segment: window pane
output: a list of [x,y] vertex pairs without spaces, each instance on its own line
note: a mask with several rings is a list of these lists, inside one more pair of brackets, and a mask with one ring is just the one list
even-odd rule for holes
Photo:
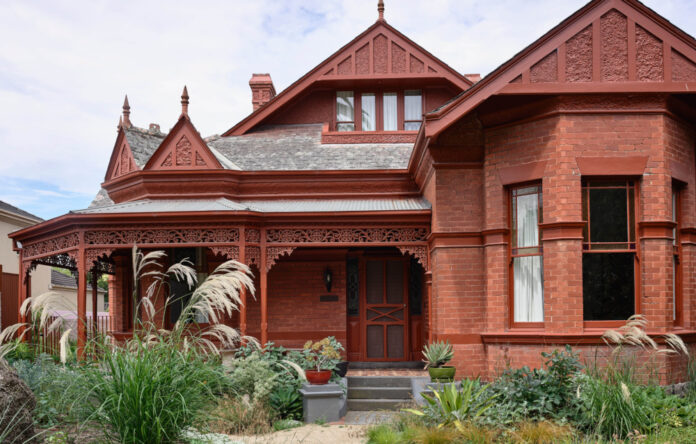
[[627,200],[627,190],[624,188],[594,189],[590,188],[589,193],[590,242],[628,242]]
[[421,125],[421,121],[415,121],[413,122],[405,122],[404,125],[404,130],[409,131],[417,131],[419,130]]
[[383,126],[385,131],[397,131],[397,93],[383,93]]
[[337,122],[354,122],[354,97],[352,91],[337,91]]
[[538,234],[538,194],[528,194],[514,198],[516,202],[516,224],[515,229],[516,233],[515,238],[517,247],[527,247],[539,245]]
[[417,120],[418,121],[422,120],[422,115],[421,90],[406,90],[404,93],[404,101],[405,115],[404,120],[409,121]]
[[634,280],[634,253],[601,253],[589,254],[585,253],[583,257],[583,307],[585,320],[625,320],[635,313]]
[[355,131],[355,125],[352,123],[339,123],[337,126],[337,131]]
[[543,322],[543,256],[529,256],[527,257],[518,257],[514,258],[514,318],[515,322]]
[[374,131],[376,128],[376,114],[375,97],[374,93],[367,93],[361,95],[362,117],[362,131]]

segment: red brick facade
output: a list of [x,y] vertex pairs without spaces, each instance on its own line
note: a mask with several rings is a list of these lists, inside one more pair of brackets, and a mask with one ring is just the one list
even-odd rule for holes
[[[136,236],[103,234],[96,243],[84,243],[91,226],[154,230],[166,219],[173,224],[174,240],[162,235],[167,249],[189,243],[213,252],[251,264],[256,276],[256,296],[229,322],[250,334],[291,348],[332,334],[347,347],[349,356],[366,358],[365,263],[360,261],[359,310],[349,314],[350,280],[347,265],[350,257],[377,253],[416,261],[422,269],[409,269],[410,275],[424,275],[416,298],[402,301],[412,312],[403,326],[407,352],[397,360],[417,360],[425,339],[451,341],[455,350],[454,363],[462,376],[491,376],[505,366],[541,365],[541,353],[570,343],[588,359],[607,354],[600,335],[608,328],[618,327],[624,320],[588,321],[584,306],[583,256],[591,248],[584,242],[583,183],[622,180],[635,188],[635,240],[632,245],[636,313],[646,316],[650,334],[679,333],[686,342],[696,343],[696,108],[696,41],[635,0],[594,0],[477,83],[456,72],[388,25],[383,18],[277,96],[269,76],[252,78],[254,112],[221,136],[252,141],[298,135],[300,126],[317,124],[317,144],[336,158],[351,161],[336,169],[309,168],[315,158],[304,158],[291,169],[236,169],[221,159],[197,133],[188,116],[188,94],[181,118],[143,167],[134,166],[125,127],[121,128],[103,187],[115,204],[152,199],[233,199],[241,205],[252,200],[362,202],[375,199],[390,203],[423,198],[430,206],[417,211],[357,210],[333,211],[257,212],[250,208],[233,212],[185,214],[105,215],[67,215],[15,236],[26,245],[26,270],[37,257],[38,240],[74,230],[79,241],[74,247],[52,242],[41,255],[67,252],[80,258],[94,245],[104,248],[116,267],[110,286],[112,324],[115,331],[129,330],[129,269],[127,253]],[[543,255],[543,322],[515,323],[511,219],[511,188],[526,184],[538,184],[543,205],[538,234]],[[338,131],[337,91],[353,91],[357,111],[363,93],[374,96],[379,110],[383,94],[394,94],[398,102],[397,130],[353,131]],[[349,148],[371,143],[393,148],[396,144],[413,144],[408,165],[392,164],[390,157],[370,168],[352,169],[361,159],[347,155]],[[420,91],[424,116],[419,132],[405,128],[405,97],[408,90]],[[684,369],[678,362],[663,357],[664,380],[683,379]],[[223,224],[229,239],[198,239]],[[329,292],[321,277],[327,268],[333,273],[333,286]],[[678,217],[673,217],[672,191],[678,190]],[[264,148],[274,140],[248,144],[248,150]],[[269,94],[260,96],[255,82],[261,79]],[[124,170],[118,160],[124,152],[130,168]],[[316,147],[287,145],[287,151]],[[678,257],[677,278],[673,278],[675,252]],[[191,226],[201,233],[178,234]],[[178,163],[179,150],[190,162]],[[354,129],[363,125],[356,116]]]

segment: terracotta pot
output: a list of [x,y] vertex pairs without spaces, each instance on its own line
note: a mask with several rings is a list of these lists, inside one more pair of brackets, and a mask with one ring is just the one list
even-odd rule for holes
[[432,382],[452,382],[454,379],[456,368],[451,366],[444,366],[436,368],[431,367],[428,369],[430,377]]
[[313,370],[305,370],[306,376],[309,383],[315,385],[322,385],[327,384],[330,379],[332,374],[332,370],[323,370],[319,371]]

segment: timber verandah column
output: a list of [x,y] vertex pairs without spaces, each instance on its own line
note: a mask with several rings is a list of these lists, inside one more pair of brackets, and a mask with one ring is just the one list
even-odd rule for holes
[[267,281],[268,269],[267,264],[266,233],[266,228],[262,228],[261,232],[260,247],[260,262],[259,266],[260,278],[260,293],[261,315],[261,345],[264,346],[268,341],[268,321],[267,298]]
[[86,341],[87,337],[86,332],[86,323],[87,277],[86,254],[84,238],[84,231],[79,231],[79,242],[77,258],[78,285],[77,300],[77,351],[78,359],[82,360],[84,357]]

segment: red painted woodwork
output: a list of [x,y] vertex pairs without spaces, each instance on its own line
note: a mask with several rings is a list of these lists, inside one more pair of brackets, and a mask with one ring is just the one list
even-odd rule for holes
[[135,163],[130,146],[125,135],[125,130],[123,126],[119,126],[119,131],[109,164],[108,165],[105,177],[105,181],[109,181],[139,169]]
[[148,161],[144,168],[146,170],[203,170],[222,169],[222,165],[210,150],[195,128],[187,115],[182,114],[177,123],[164,139],[158,148]]
[[17,274],[9,273],[4,273],[2,270],[2,265],[0,265],[0,293],[2,296],[2,308],[0,322],[0,328],[3,329],[18,322],[18,315],[17,296],[19,292],[19,278]]

